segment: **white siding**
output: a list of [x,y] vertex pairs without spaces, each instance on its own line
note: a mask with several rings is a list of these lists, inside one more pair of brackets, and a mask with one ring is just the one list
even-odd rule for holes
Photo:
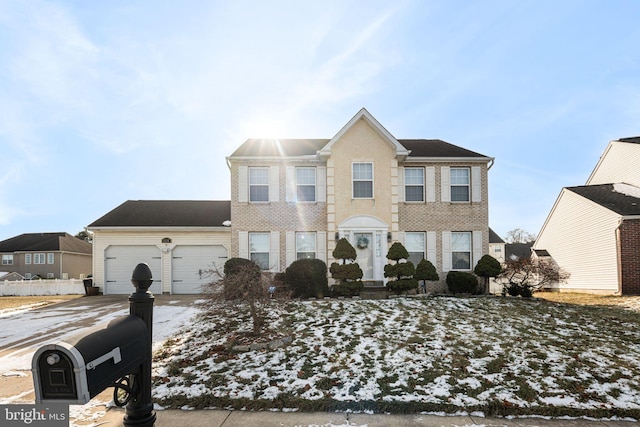
[[617,255],[615,231],[618,224],[619,216],[612,212],[564,188],[545,223],[533,248],[547,250],[558,265],[571,274],[568,283],[559,285],[561,289],[572,289],[616,291],[618,287]]
[[628,143],[616,141],[612,141],[608,147],[599,163],[594,170],[586,185],[605,184],[623,182],[634,185],[640,186],[640,153],[640,144],[634,143]]

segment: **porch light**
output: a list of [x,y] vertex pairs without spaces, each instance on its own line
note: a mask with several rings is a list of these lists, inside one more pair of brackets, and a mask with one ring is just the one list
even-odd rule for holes
[[392,242],[392,234],[393,233],[389,232],[387,234],[387,242],[390,243]]
[[335,232],[335,242],[338,242],[340,237],[339,236],[339,232]]

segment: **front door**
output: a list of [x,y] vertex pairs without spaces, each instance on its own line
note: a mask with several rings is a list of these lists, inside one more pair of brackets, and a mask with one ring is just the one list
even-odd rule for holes
[[356,253],[357,257],[356,260],[363,272],[363,280],[374,280],[374,269],[373,265],[374,261],[373,250],[374,244],[373,237],[373,233],[356,233],[354,233],[354,240],[353,244],[356,249]]

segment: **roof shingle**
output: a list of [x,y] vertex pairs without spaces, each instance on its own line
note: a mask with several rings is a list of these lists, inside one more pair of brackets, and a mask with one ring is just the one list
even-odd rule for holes
[[223,222],[231,219],[230,208],[230,201],[157,200],[134,201],[128,200],[89,225],[88,228],[105,227],[140,227],[153,226],[158,227],[167,226],[201,227],[223,227]]
[[640,198],[636,197],[620,191],[620,185],[637,189],[640,193],[640,188],[623,184],[603,184],[599,185],[595,185],[568,187],[566,189],[573,192],[606,208],[621,215],[640,215]]

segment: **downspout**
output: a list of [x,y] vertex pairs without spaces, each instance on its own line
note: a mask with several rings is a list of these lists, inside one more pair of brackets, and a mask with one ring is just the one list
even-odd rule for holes
[[616,257],[617,266],[618,286],[617,295],[622,295],[622,264],[620,242],[620,228],[624,220],[624,217],[621,217],[618,222],[618,226],[614,230],[615,235]]

